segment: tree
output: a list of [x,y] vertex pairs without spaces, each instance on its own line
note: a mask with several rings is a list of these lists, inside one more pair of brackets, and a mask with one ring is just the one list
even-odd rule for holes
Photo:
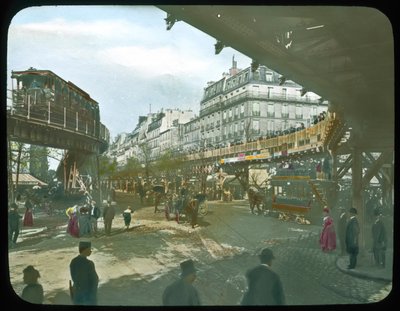
[[49,182],[48,181],[49,177],[48,175],[49,165],[47,157],[48,155],[48,151],[46,147],[34,145],[30,145],[29,154],[29,169],[31,174],[37,178],[41,180]]
[[138,145],[139,147],[139,155],[141,162],[142,163],[144,167],[145,173],[146,178],[149,178],[150,174],[151,153],[151,149],[148,143],[146,142],[145,142]]
[[103,177],[110,177],[114,176],[117,171],[117,164],[116,160],[111,158],[104,155],[100,155],[98,158],[99,162],[99,174],[100,178]]

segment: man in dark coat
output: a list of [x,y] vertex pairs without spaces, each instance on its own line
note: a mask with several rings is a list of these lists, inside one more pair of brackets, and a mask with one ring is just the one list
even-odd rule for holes
[[387,245],[387,241],[386,230],[383,222],[381,218],[381,213],[378,207],[373,211],[376,219],[372,227],[373,250],[374,258],[376,266],[385,267],[385,253]]
[[70,267],[70,272],[73,284],[72,291],[72,300],[75,305],[97,305],[97,291],[99,279],[95,269],[95,266],[93,262],[87,258],[91,253],[91,242],[81,241],[79,244],[79,255],[71,260]]
[[194,264],[192,260],[188,260],[181,263],[180,266],[182,271],[180,279],[167,286],[163,293],[162,298],[162,302],[164,306],[195,306],[200,305],[200,301],[198,293],[196,289],[192,284],[196,278],[196,270]]
[[241,302],[241,305],[285,305],[285,298],[282,284],[279,275],[271,269],[272,261],[275,258],[271,249],[266,248],[262,250],[260,257],[261,264],[250,270],[246,274],[248,282],[248,289]]
[[347,223],[346,230],[346,248],[347,252],[349,255],[349,264],[348,269],[353,269],[356,267],[357,261],[357,257],[359,250],[359,244],[358,239],[360,230],[359,228],[359,224],[356,216],[358,211],[354,208],[350,208],[350,218]]
[[9,211],[8,218],[8,223],[9,243],[10,247],[11,247],[16,244],[19,235],[20,227],[20,221],[22,217],[18,212],[18,207],[16,203],[12,203]]

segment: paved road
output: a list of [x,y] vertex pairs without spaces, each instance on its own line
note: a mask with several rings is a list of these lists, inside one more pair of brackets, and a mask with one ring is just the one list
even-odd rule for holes
[[[231,203],[210,202],[209,213],[199,221],[200,226],[193,230],[189,224],[177,224],[173,221],[167,222],[162,212],[154,215],[154,207],[139,207],[133,217],[133,223],[141,224],[129,231],[123,231],[123,221],[121,215],[116,216],[112,235],[108,237],[101,234],[96,237],[91,238],[94,251],[91,258],[96,264],[96,268],[101,280],[99,288],[99,304],[118,306],[130,305],[139,306],[154,306],[161,305],[162,290],[179,275],[179,263],[188,258],[193,258],[199,271],[194,285],[198,288],[203,305],[238,305],[246,287],[245,271],[259,263],[257,255],[262,248],[267,246],[272,248],[276,258],[272,266],[281,277],[286,295],[287,305],[356,304],[377,301],[385,297],[390,290],[392,283],[359,278],[341,272],[336,266],[337,255],[321,253],[318,244],[320,227],[313,225],[303,225],[281,221],[275,218],[250,214],[247,202],[237,201]],[[51,303],[70,304],[65,286],[69,276],[66,268],[76,248],[77,240],[65,234],[65,227],[55,228],[51,233],[41,233],[41,240],[31,244],[24,240],[17,248],[10,250],[10,272],[13,286],[17,293],[22,289],[21,268],[34,257],[34,263],[42,273],[47,300]],[[131,200],[129,196],[118,193],[119,203],[118,208],[121,212]],[[54,263],[53,256],[57,256],[56,266]]]
[[212,263],[212,267],[219,267],[211,273],[220,274],[221,279],[228,276],[231,270],[233,280],[237,283],[246,268],[258,263],[258,259],[254,253],[258,253],[261,248],[269,246],[274,250],[276,259],[273,264],[273,268],[280,274],[285,288],[287,303],[292,305],[315,304],[346,304],[371,302],[381,290],[385,291],[390,285],[386,282],[380,282],[354,277],[338,270],[335,263],[337,258],[337,253],[328,254],[321,252],[318,245],[319,227],[311,225],[301,225],[294,223],[283,222],[275,218],[252,215],[249,211],[247,206],[236,204],[231,205],[217,204],[206,218],[213,225],[208,227],[205,234],[220,244],[227,243],[244,249],[244,253],[229,259],[224,260],[224,264]]

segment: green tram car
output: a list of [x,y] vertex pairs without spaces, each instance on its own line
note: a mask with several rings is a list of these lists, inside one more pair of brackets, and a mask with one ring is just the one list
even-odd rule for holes
[[270,202],[268,202],[272,213],[277,214],[280,219],[285,220],[292,220],[304,224],[315,224],[321,221],[323,208],[328,205],[327,197],[327,186],[332,185],[332,182],[320,179],[314,179],[309,175],[305,174],[305,172],[287,169],[279,170],[277,174],[271,177],[270,184]]

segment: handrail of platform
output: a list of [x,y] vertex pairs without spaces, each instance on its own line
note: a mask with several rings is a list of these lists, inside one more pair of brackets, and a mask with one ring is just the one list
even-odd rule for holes
[[59,107],[49,102],[47,105],[32,104],[28,97],[28,101],[19,105],[13,105],[7,112],[10,116],[14,116],[46,125],[64,129],[86,135],[87,136],[98,139],[107,143],[108,144],[110,140],[110,135],[109,131],[104,124],[93,119],[88,118],[84,113],[79,113],[78,111],[74,111],[65,107]]
[[[326,127],[332,124],[332,121],[337,117],[332,113],[328,113],[327,117],[323,120],[312,126],[295,132],[270,138],[265,138],[250,142],[240,144],[232,146],[203,151],[186,155],[185,159],[189,161],[211,158],[222,158],[231,155],[235,155],[243,157],[245,153],[254,152],[259,152],[263,154],[266,159],[274,156],[274,154],[284,151],[290,153],[314,149],[324,145],[326,135],[328,135],[327,130],[331,129]],[[257,159],[262,157],[256,155],[250,156],[249,154],[248,159]]]

